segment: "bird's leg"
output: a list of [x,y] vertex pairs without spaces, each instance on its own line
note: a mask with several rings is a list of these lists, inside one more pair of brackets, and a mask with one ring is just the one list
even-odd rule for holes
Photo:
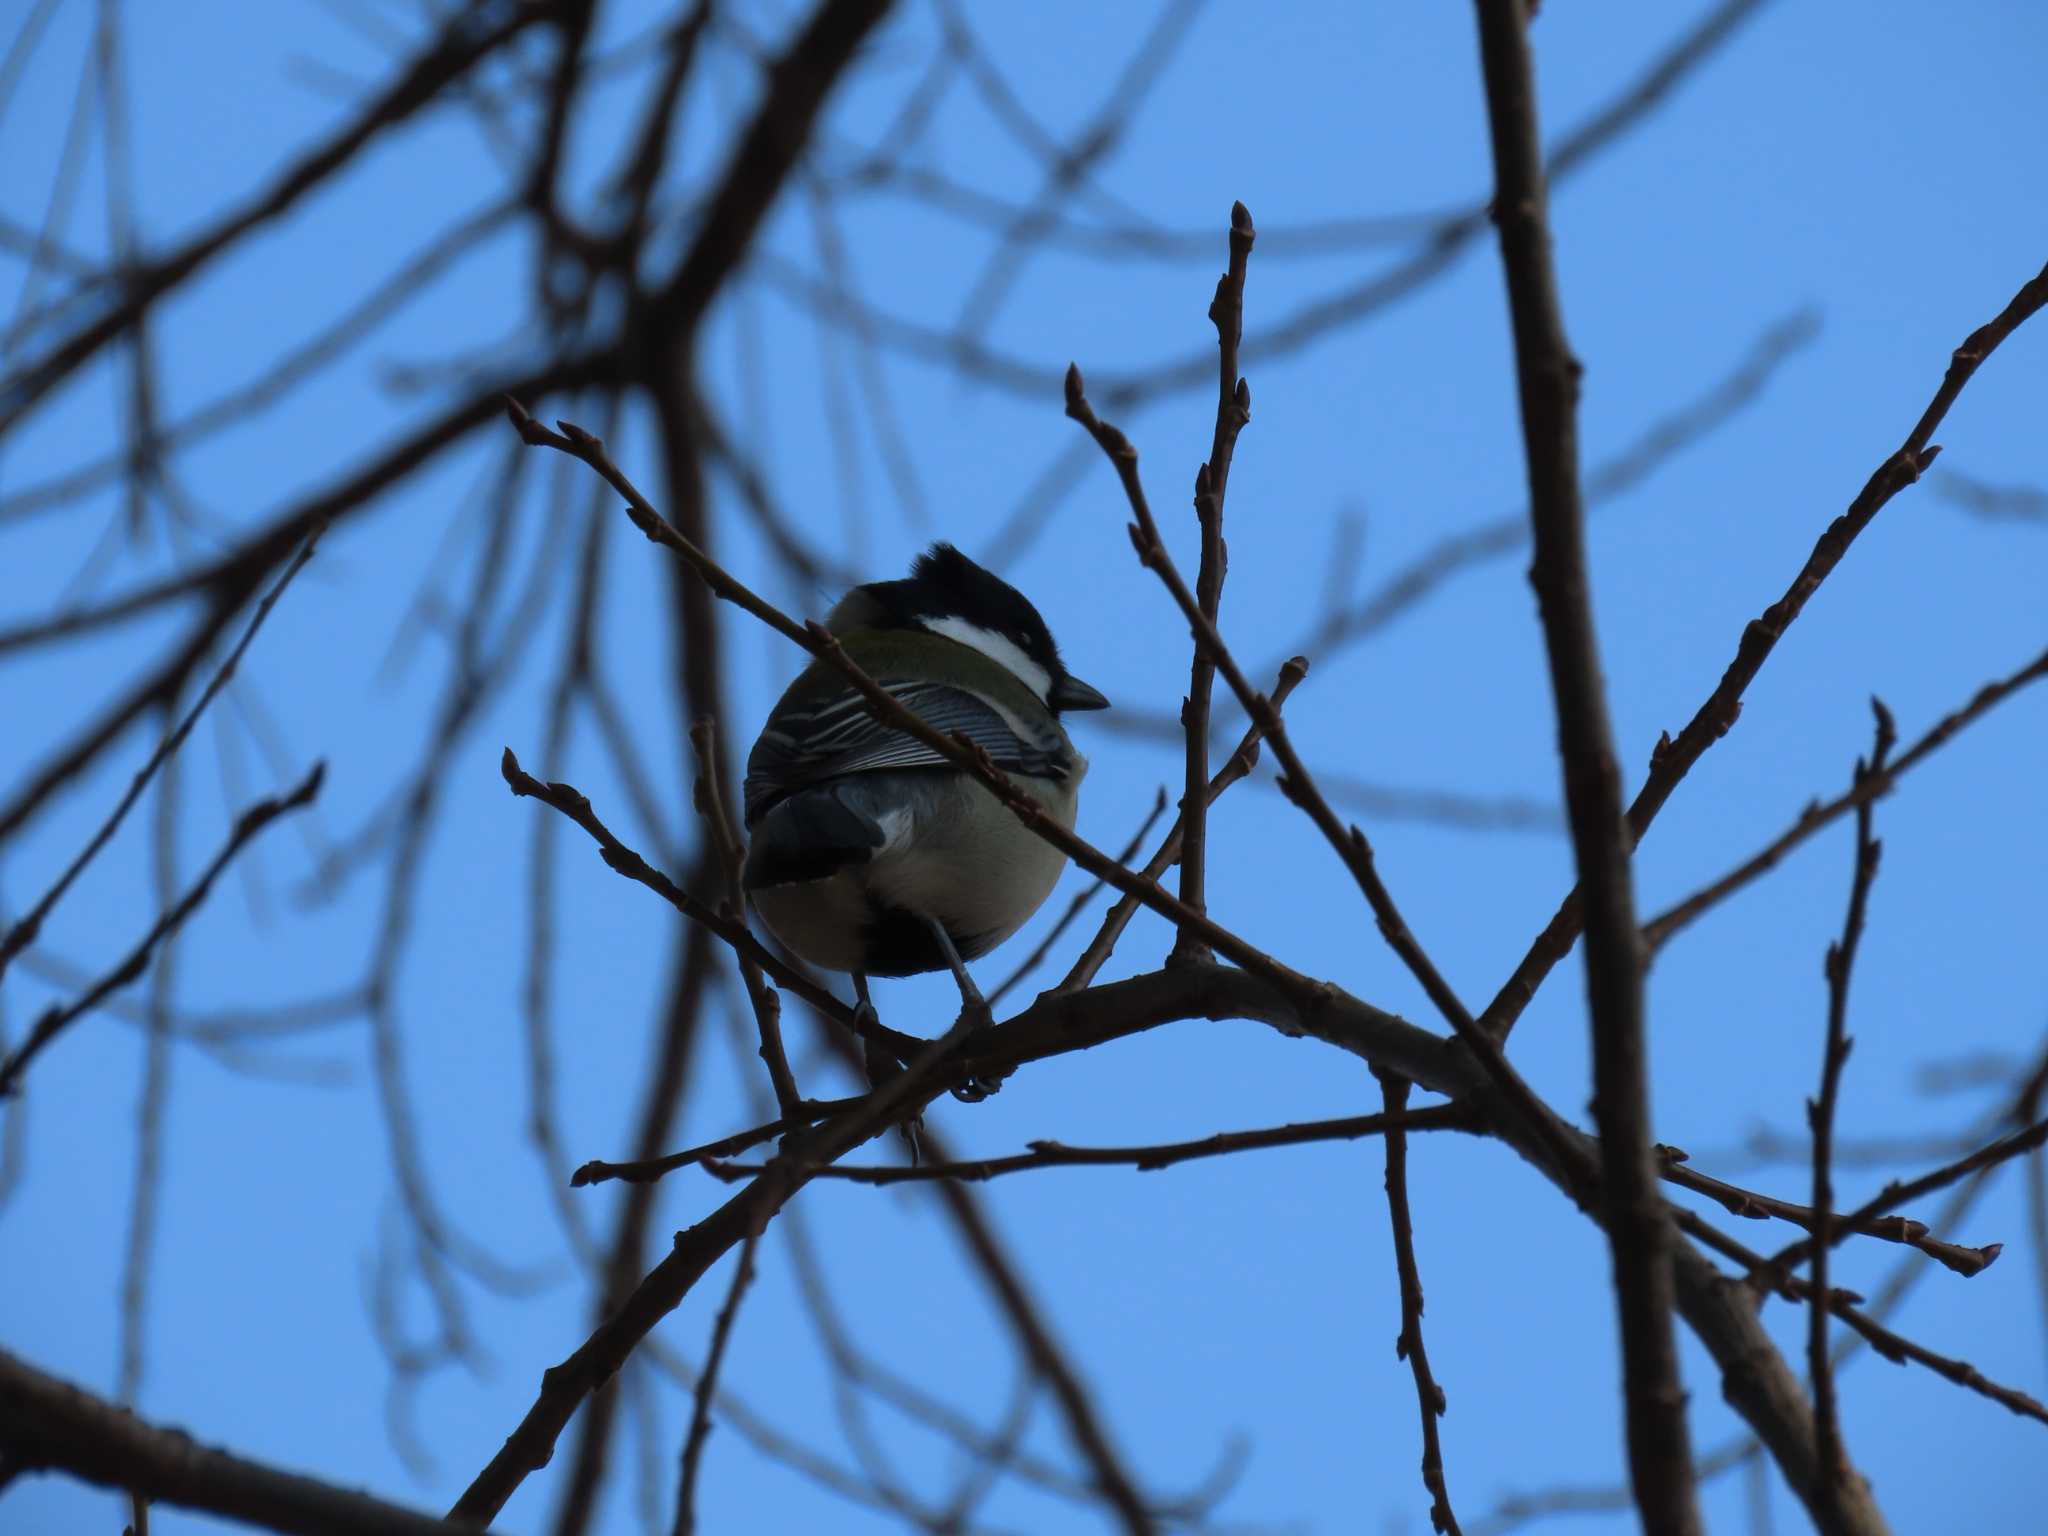
[[923,920],[928,926],[961,993],[964,1014],[978,1015],[980,1023],[985,1026],[992,1022],[992,1014],[988,1004],[968,971],[950,935],[942,923],[928,915],[923,915]]
[[[856,1033],[860,1035],[865,1073],[871,1089],[878,1088],[904,1070],[904,1065],[888,1047],[869,1035],[859,1033],[862,1025],[879,1025],[879,1016],[870,998],[868,977],[862,972],[853,972],[852,979],[856,1000],[854,1019]],[[898,1128],[907,1144],[911,1165],[916,1167],[921,1160],[919,1132],[922,1125],[921,1116],[914,1116],[898,1124]]]
[[856,1000],[853,1021],[853,1027],[862,1048],[866,1073],[871,1086],[876,1086],[901,1072],[904,1064],[890,1048],[865,1031],[880,1024],[878,1013],[871,1000],[866,973],[853,972],[852,979]]
[[[968,971],[950,935],[942,923],[926,914],[925,919],[961,992],[963,1016],[969,1017],[972,1027],[965,1045],[971,1049],[976,1037],[993,1026],[992,1010]],[[965,1102],[979,1102],[1000,1089],[1001,1079],[975,1076],[951,1088],[953,1096]]]
[[893,1050],[865,1031],[880,1024],[879,1016],[871,1000],[867,975],[854,971],[852,978],[856,999],[853,1027],[862,1047],[867,1076],[872,1087],[901,1071],[904,1064]]

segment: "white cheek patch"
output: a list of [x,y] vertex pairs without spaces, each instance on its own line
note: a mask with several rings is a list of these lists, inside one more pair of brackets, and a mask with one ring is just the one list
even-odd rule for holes
[[882,813],[878,819],[884,836],[883,846],[873,856],[880,857],[900,851],[908,841],[915,819],[912,811],[907,808],[897,808]]
[[1052,679],[1048,671],[1006,636],[956,616],[922,618],[918,621],[925,629],[976,649],[999,664],[1025,684],[1043,703],[1047,702]]

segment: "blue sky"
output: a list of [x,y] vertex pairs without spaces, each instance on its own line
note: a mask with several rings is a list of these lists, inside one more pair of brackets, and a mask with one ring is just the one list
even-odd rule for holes
[[[1460,207],[1489,187],[1469,7],[1203,7],[1096,179],[1137,218],[1214,232],[1213,252],[1189,261],[1035,256],[995,309],[985,340],[1048,381],[1028,389],[965,378],[883,346],[867,375],[844,338],[823,343],[792,279],[822,270],[816,223],[800,197],[769,224],[752,282],[713,313],[701,376],[791,517],[844,570],[892,576],[937,535],[1006,560],[1075,667],[1130,716],[1173,711],[1186,684],[1186,638],[1159,586],[1130,557],[1113,477],[1093,458],[1021,547],[1000,538],[1045,466],[1074,447],[1055,381],[1069,359],[1105,382],[1182,355],[1211,356],[1205,314],[1233,198],[1269,238],[1254,252],[1244,360],[1255,418],[1240,442],[1229,494],[1228,637],[1248,661],[1285,655],[1314,626],[1341,528],[1360,530],[1360,594],[1443,538],[1518,511],[1523,481],[1505,309],[1490,236],[1409,301],[1293,350],[1260,336],[1320,298],[1393,265],[1411,248],[1289,253],[1282,233],[1325,219]],[[1599,510],[1589,545],[1615,734],[1629,785],[1718,680],[1743,626],[1906,434],[1952,350],[2048,259],[2047,25],[2037,7],[1765,4],[1643,127],[1558,187],[1552,206],[1567,325],[1586,368],[1581,440],[1591,468],[1740,366],[1760,337],[1809,313],[1815,329],[1772,372],[1756,403]],[[508,550],[494,640],[524,637],[523,665],[458,743],[398,977],[403,1073],[434,1199],[522,1293],[462,1283],[485,1368],[431,1376],[412,1404],[429,1468],[407,1467],[385,1432],[388,1372],[367,1299],[398,1204],[360,1019],[253,1048],[258,1074],[175,1052],[139,1408],[196,1436],[421,1506],[445,1508],[526,1409],[540,1374],[585,1336],[587,1292],[528,1137],[521,994],[535,818],[502,791],[498,752],[539,760],[575,546],[533,495]],[[1399,1322],[1375,1142],[1271,1152],[1140,1174],[1053,1170],[986,1187],[986,1201],[1132,1464],[1160,1489],[1197,1484],[1241,1436],[1246,1460],[1218,1518],[1264,1530],[1427,1530],[1411,1383],[1391,1351]],[[480,560],[486,489],[504,457],[492,435],[439,460],[325,542],[244,664],[290,777],[319,757],[329,776],[318,811],[221,884],[178,952],[176,1006],[192,1013],[342,992],[361,980],[386,876],[375,864],[308,896],[319,855],[390,802],[422,750],[447,680],[446,628],[407,624],[422,591],[453,602]],[[2041,650],[2048,527],[1969,517],[1940,475],[1898,498],[1817,597],[1637,860],[1646,912],[1666,906],[1839,791],[1879,693],[1908,738]],[[1928,1091],[1927,1063],[2035,1051],[2048,1018],[2040,877],[2048,865],[2048,704],[2018,696],[1907,780],[1878,810],[1884,866],[1856,972],[1842,1135],[1951,1134],[1992,1106],[1993,1090]],[[1431,1353],[1451,1489],[1468,1530],[1504,1495],[1622,1476],[1617,1361],[1602,1239],[1545,1182],[1491,1143],[1420,1137],[1411,1151]],[[75,581],[122,510],[113,490],[0,528],[0,628],[132,588],[274,514],[451,399],[473,368],[517,367],[540,339],[526,329],[531,250],[503,234],[460,260],[335,369],[247,424],[197,444],[181,461],[204,518],[115,542]],[[1519,553],[1475,567],[1363,643],[1317,656],[1289,721],[1311,765],[1378,786],[1556,805],[1554,731],[1531,592]],[[1821,1052],[1822,951],[1838,930],[1851,859],[1839,828],[1661,954],[1649,980],[1658,1139],[1701,1166],[1802,1198],[1803,1166],[1758,1168],[1735,1155],[1757,1126],[1799,1135]],[[347,113],[387,56],[351,15],[419,35],[398,6],[127,9],[135,188],[145,242],[170,242]],[[258,374],[502,184],[477,117],[439,111],[377,150],[164,313],[155,342],[174,419]],[[111,1392],[144,1046],[129,1023],[83,1022],[37,1062],[19,1135],[26,1173],[1,1212],[0,1339],[37,1364]],[[965,1155],[1017,1151],[1029,1139],[1122,1144],[1364,1111],[1378,1091],[1361,1064],[1256,1026],[1196,1021],[1037,1067],[935,1122]],[[814,1185],[794,1212],[862,1346],[986,1422],[1000,1418],[1014,1383],[1000,1323],[930,1194]],[[559,841],[557,1095],[567,1156],[624,1156],[674,918],[572,834]],[[1917,1370],[1869,1359],[1843,1375],[1845,1438],[1898,1530],[2002,1527],[2039,1506],[2041,1428]],[[1212,822],[1212,910],[1297,966],[1421,1023],[1434,1015],[1374,932],[1347,874],[1268,784],[1233,789]],[[1476,832],[1354,807],[1413,928],[1467,1002],[1483,1004],[1570,884],[1570,847],[1546,826]],[[562,771],[650,853],[690,825],[668,679],[665,572],[623,522],[609,545],[602,644],[667,825],[646,827],[586,728]],[[1973,1280],[1926,1276],[1896,1318],[1905,1333],[2040,1396],[2048,1352],[2018,1171],[1943,1236],[2010,1243],[2003,1261]],[[1075,134],[1109,93],[1154,12],[1096,7],[973,8],[991,55],[1033,111]],[[770,1423],[845,1464],[821,1351],[779,1225],[741,1316],[726,1383]],[[974,291],[993,241],[882,193],[839,208],[845,259],[883,313],[944,330]],[[58,651],[0,658],[0,785],[10,789],[181,625],[136,623]],[[2000,485],[2048,485],[2048,330],[2024,329],[1980,373],[1940,432],[1942,469]],[[1703,11],[1549,4],[1536,29],[1545,129],[1554,138],[1614,96]],[[91,10],[63,3],[0,119],[0,213],[40,224],[88,53]],[[729,1425],[711,1442],[702,1528],[897,1528],[767,1460]],[[46,957],[98,970],[150,922],[146,806],[60,909]],[[106,366],[56,396],[0,454],[0,500],[97,456],[116,442],[121,376]],[[236,706],[194,734],[179,838],[187,878],[272,777]],[[1185,500],[1214,416],[1208,385],[1123,412],[1169,538],[1190,570]],[[930,57],[933,13],[913,4],[881,33],[858,80],[834,102],[825,165],[875,141]],[[1080,830],[1119,846],[1179,756],[1103,716],[1077,722],[1092,763]],[[132,740],[0,854],[0,891],[13,911],[89,836],[148,745]],[[970,95],[956,89],[916,164],[1010,201],[1029,201],[1040,171]],[[1576,957],[1555,974],[1514,1035],[1514,1056],[1562,1111],[1584,1118],[1584,1009]],[[599,1515],[606,1532],[668,1519],[684,1400],[663,1384]],[[758,1120],[764,1083],[745,1043],[704,1053],[678,1145]],[[699,179],[753,98],[728,42],[681,128],[680,164]],[[0,1494],[0,1529],[118,1529],[115,1501],[57,1477]],[[741,744],[796,663],[792,649],[728,613]],[[715,478],[722,558],[792,610],[821,614],[836,593],[783,576]],[[911,1486],[938,1497],[957,1459],[888,1409],[874,1423]],[[570,146],[585,177],[626,129],[644,68],[615,77]],[[911,496],[867,420],[835,438],[832,405],[881,379],[900,418]],[[1093,1529],[1068,1503],[1006,1483],[983,1509],[996,1529]],[[884,983],[885,1019],[936,1034],[950,1017],[944,978]],[[700,1355],[728,1270],[723,1265],[655,1337]],[[1737,1431],[1688,1335],[1695,1446]],[[67,242],[105,242],[102,157],[89,148]],[[551,1519],[566,1454],[530,1481],[500,1524],[537,1532]],[[72,988],[17,968],[0,998],[10,1032]],[[663,1188],[660,1235],[698,1219],[723,1186],[679,1175]],[[1838,1283],[1874,1292],[1895,1250],[1841,1250]],[[660,494],[645,421],[612,436],[615,455]],[[1109,975],[1150,967],[1170,935],[1140,919]],[[1713,1529],[1737,1529],[1749,1494],[1734,1474],[1704,1496]],[[577,519],[592,490],[567,460],[525,466],[542,491],[560,475]],[[983,976],[1004,976],[1068,898],[1076,877]],[[806,1089],[846,1089],[794,1024]],[[607,7],[605,30],[624,41],[660,18],[651,7]],[[616,1186],[573,1192],[595,1231],[609,1232]],[[1027,1443],[1063,1461],[1049,1404],[1035,1405]],[[1773,1303],[1773,1334],[1797,1351],[1804,1315]],[[1549,1528],[1611,1530],[1613,1516],[1560,1517]],[[1843,1169],[1850,1200],[1888,1170]],[[171,1509],[158,1532],[215,1530]]]

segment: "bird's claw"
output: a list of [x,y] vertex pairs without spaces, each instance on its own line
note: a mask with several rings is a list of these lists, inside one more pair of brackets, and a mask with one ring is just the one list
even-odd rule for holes
[[[992,1014],[985,1002],[977,998],[963,1009],[963,1016],[971,1019],[971,1025],[957,1050],[961,1056],[971,1055],[984,1045],[993,1028]],[[1000,1075],[986,1075],[975,1073],[950,1087],[951,1095],[961,1102],[978,1103],[999,1092],[1003,1079]],[[971,1017],[978,1012],[979,1018]]]
[[1000,1090],[1003,1079],[995,1076],[972,1075],[963,1081],[952,1086],[949,1090],[954,1098],[964,1103],[978,1103],[993,1095]]

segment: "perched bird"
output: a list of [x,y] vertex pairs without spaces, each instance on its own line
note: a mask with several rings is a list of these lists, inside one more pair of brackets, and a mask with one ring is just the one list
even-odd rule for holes
[[[823,968],[851,973],[859,1006],[872,1017],[867,978],[950,969],[961,990],[963,1010],[987,1011],[964,962],[985,954],[1020,928],[1051,892],[1066,857],[1029,830],[980,783],[918,740],[878,722],[839,670],[820,659],[802,671],[777,702],[748,758],[743,813],[751,836],[743,881],[763,922],[795,955]],[[1072,827],[1086,762],[1061,727],[1062,711],[1107,708],[1103,694],[1069,674],[1039,612],[1016,589],[944,542],[917,557],[907,578],[855,586],[830,612],[826,623],[849,657],[922,720],[980,746],[1063,827]]]

